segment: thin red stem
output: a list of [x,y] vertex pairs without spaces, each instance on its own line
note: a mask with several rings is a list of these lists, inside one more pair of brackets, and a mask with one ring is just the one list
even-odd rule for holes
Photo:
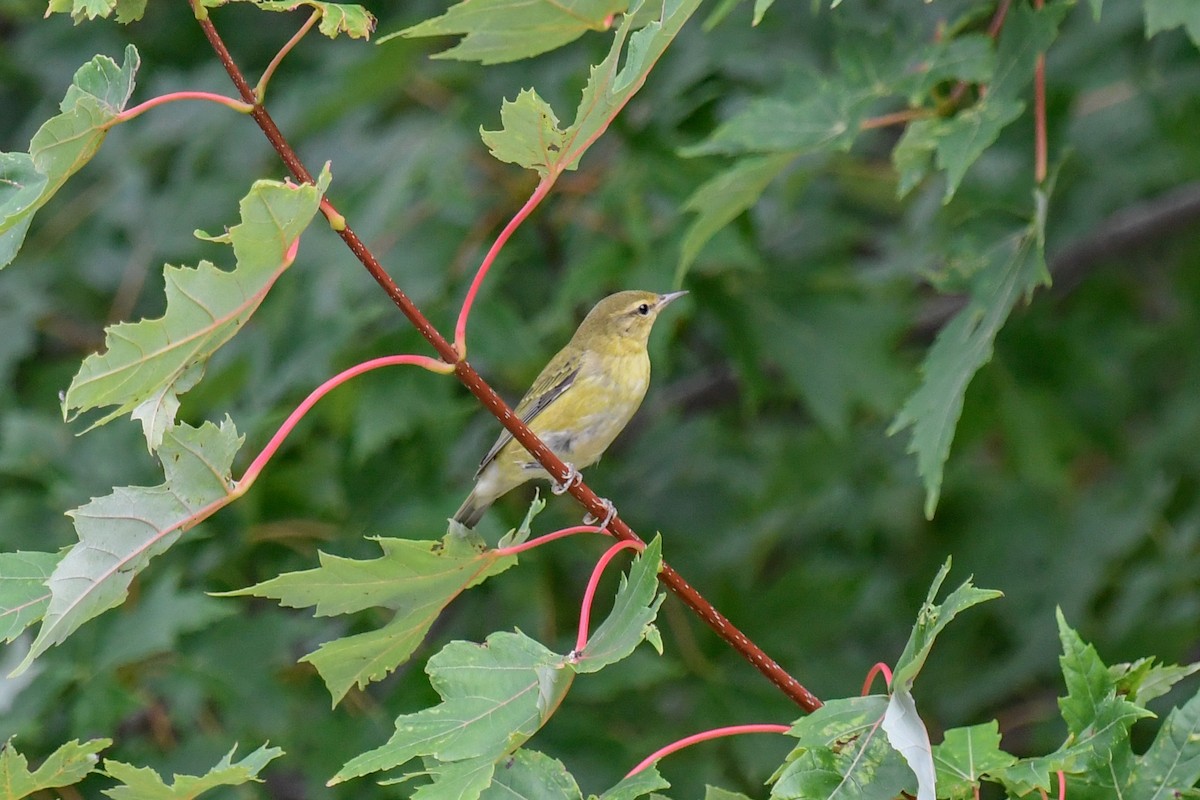
[[1059,796],[1058,800],[1066,800],[1067,791],[1066,780],[1066,776],[1065,772],[1061,770],[1057,772],[1059,789]]
[[495,549],[495,554],[499,556],[508,556],[515,555],[559,539],[582,533],[607,533],[604,529],[590,525],[581,525],[566,528],[540,536],[517,545]]
[[662,758],[679,750],[700,742],[729,736],[753,733],[787,734],[791,726],[776,724],[749,724],[743,725],[723,727],[692,735],[664,747],[650,755],[631,770],[625,777],[629,778],[655,763]]
[[475,275],[466,295],[456,324],[454,346],[460,357],[465,359],[467,354],[466,337],[466,328],[471,308],[481,285],[500,251],[512,234],[524,221],[549,193],[559,173],[552,170],[547,176],[542,178],[535,190],[523,206],[512,218],[497,237],[489,249]]
[[381,357],[363,362],[339,373],[323,383],[310,393],[300,405],[292,412],[263,449],[248,467],[238,483],[238,493],[242,494],[252,486],[265,465],[274,455],[296,425],[319,400],[331,391],[355,376],[383,367],[397,365],[417,365],[434,372],[449,374],[454,368],[440,360],[424,356],[404,354]]
[[640,542],[624,540],[613,544],[599,559],[594,569],[587,585],[581,605],[580,619],[576,645],[573,652],[578,657],[586,647],[589,631],[591,610],[599,580],[610,561],[621,551],[627,549],[633,549],[642,550],[645,546]]
[[204,100],[214,102],[242,113],[251,113],[253,105],[215,93],[200,91],[182,91],[169,93],[156,97],[129,108],[117,115],[108,123],[107,127],[128,121],[155,107],[172,102],[184,100]]
[[[556,481],[561,482],[569,478],[569,469],[515,414],[512,410],[428,320],[391,278],[373,254],[347,224],[335,230],[355,256],[419,333],[431,344],[443,361],[454,364],[454,374],[480,402],[546,470]],[[711,628],[791,699],[808,712],[820,707],[822,702],[750,640],[664,561],[658,578]],[[313,178],[265,109],[259,104],[250,114],[289,170],[299,180],[313,184]],[[253,92],[235,63],[215,27],[205,13],[199,13],[197,21],[243,99],[254,103]],[[570,488],[569,493],[597,519],[602,519],[611,512],[611,506],[581,481]],[[633,530],[618,516],[613,516],[607,527],[610,533],[623,540],[641,541]],[[338,212],[329,204],[326,214]]]
[[868,693],[876,675],[883,673],[887,687],[890,689],[892,681],[892,673],[891,669],[886,663],[878,662],[869,670],[864,682],[861,694],[865,697]]
[[304,37],[322,16],[322,12],[319,8],[314,10],[306,21],[297,32],[277,53],[264,71],[254,91],[256,103],[260,104],[265,100],[266,90],[270,80],[279,65],[286,56]]

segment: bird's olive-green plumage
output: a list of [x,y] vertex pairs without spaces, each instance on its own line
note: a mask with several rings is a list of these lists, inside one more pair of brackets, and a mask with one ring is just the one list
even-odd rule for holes
[[[588,313],[568,344],[549,361],[514,411],[560,459],[580,470],[596,462],[637,411],[649,384],[650,366],[647,348],[648,337],[660,310],[685,292],[665,294],[626,290],[604,298]],[[476,485],[454,517],[454,521],[472,529],[495,500],[512,489],[534,478],[550,477],[506,430],[483,459],[476,475]]]

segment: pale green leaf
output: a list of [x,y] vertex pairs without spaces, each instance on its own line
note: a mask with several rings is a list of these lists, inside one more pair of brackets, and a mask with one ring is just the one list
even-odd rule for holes
[[902,792],[915,793],[915,777],[901,755],[890,746],[881,728],[889,698],[878,695],[868,696],[832,700],[809,715],[795,722],[789,734],[798,739],[798,743],[774,776],[771,797],[786,800],[793,798],[836,797],[853,786],[854,796],[868,800],[891,800]]
[[631,776],[625,778],[599,796],[599,800],[635,800],[658,790],[668,788],[670,784],[661,775],[655,766],[650,766]]
[[1039,189],[1035,194],[1035,214],[1028,226],[998,242],[985,253],[986,264],[973,278],[968,303],[941,330],[921,366],[922,383],[906,402],[889,429],[891,435],[912,425],[913,432],[908,451],[917,454],[918,470],[926,486],[925,515],[931,519],[940,495],[944,466],[961,412],[967,387],[977,370],[990,360],[995,338],[1018,299],[1031,293],[1038,286],[1050,283],[1044,257],[1044,241],[1046,197]]
[[942,743],[933,747],[933,757],[936,767],[939,796],[956,800],[967,800],[974,798],[984,776],[994,771],[1011,766],[1017,759],[1000,749],[1000,737],[998,724],[995,720],[970,727],[952,729],[946,732]]
[[705,791],[704,800],[751,800],[750,797],[744,794],[727,790],[719,787],[710,786],[706,786]]
[[698,254],[714,234],[754,204],[770,182],[794,161],[795,154],[786,153],[744,159],[705,182],[692,193],[683,205],[683,210],[698,215],[687,228],[680,249],[680,256],[675,275],[674,285],[680,285]]
[[160,318],[117,324],[106,329],[105,351],[86,358],[65,394],[63,404],[70,420],[87,410],[116,406],[94,426],[128,412],[141,421],[150,451],[157,449],[164,431],[173,424],[179,395],[197,383],[207,359],[236,333],[252,315],[280,275],[291,265],[295,251],[292,245],[313,218],[330,179],[327,167],[316,185],[297,186],[274,181],[257,181],[240,204],[241,222],[230,229],[224,239],[232,246],[238,266],[228,273],[203,260],[196,269],[168,266],[165,271],[166,313]]
[[74,520],[79,540],[56,566],[48,582],[52,596],[32,648],[14,674],[21,672],[42,652],[63,640],[88,620],[121,603],[133,578],[156,556],[168,549],[184,531],[228,501],[235,486],[230,477],[231,462],[242,441],[228,417],[219,428],[208,421],[197,429],[183,424],[166,432],[159,455],[165,474],[166,482],[154,487],[121,487],[68,513]]
[[430,659],[425,670],[442,701],[439,705],[397,718],[395,734],[382,746],[352,759],[330,780],[330,785],[369,773],[391,769],[419,757],[430,757],[444,763],[486,758],[493,763],[516,750],[543,725],[561,701],[576,674],[561,657],[520,633],[498,632],[488,637],[484,645],[458,641],[450,643]]
[[[477,757],[445,763],[428,756],[424,760],[425,768],[421,773],[432,781],[421,786],[411,795],[410,800],[477,800],[491,783],[498,766],[495,759],[487,757]],[[379,782],[385,786],[409,781],[412,776],[408,775]]]
[[628,0],[567,0],[560,2],[549,0],[465,0],[453,6],[440,16],[381,38],[380,44],[396,36],[417,37],[448,35],[464,35],[459,44],[433,57],[478,61],[484,64],[495,64],[527,58],[555,49],[573,41],[589,30],[606,30],[615,15],[623,12],[629,4]]
[[353,38],[368,40],[376,25],[376,19],[367,9],[360,5],[325,2],[321,0],[248,0],[262,10],[287,12],[305,6],[309,7],[322,13],[317,27],[321,33],[330,38],[335,38],[342,32]]
[[119,23],[126,24],[140,20],[144,15],[145,9],[147,4],[147,0],[117,0],[116,5],[116,19]]
[[917,779],[917,800],[936,800],[936,774],[928,732],[917,712],[914,699],[904,687],[893,684],[893,689],[881,724],[890,744],[905,760]]
[[381,628],[328,642],[303,659],[316,666],[337,704],[351,687],[382,679],[412,654],[446,605],[463,591],[517,563],[514,557],[498,557],[473,533],[463,536],[450,533],[441,541],[376,538],[383,554],[379,559],[359,560],[319,553],[320,568],[289,573],[226,595],[249,595],[274,598],[287,607],[315,607],[317,616],[348,614],[376,606],[396,610],[393,619]]
[[494,132],[480,128],[480,135],[494,157],[502,162],[514,163],[529,169],[535,169],[543,178],[555,170],[561,161],[566,142],[565,132],[559,128],[559,122],[552,109],[533,89],[523,89],[514,101],[504,100],[501,109],[502,128]]
[[110,57],[98,55],[78,70],[60,105],[60,113],[46,121],[32,137],[28,153],[0,153],[0,269],[12,262],[21,246],[33,215],[96,153],[114,119],[124,108],[133,91],[135,74],[140,62],[136,48],[129,44],[125,51],[125,62],[120,68]]
[[[1192,0],[1145,0],[1144,7],[1147,39],[1162,31],[1183,27],[1194,44],[1200,47],[1200,4]],[[1098,16],[1099,10],[1098,6],[1094,11]]]
[[917,619],[904,649],[894,666],[892,685],[894,689],[908,689],[923,666],[937,636],[958,614],[976,604],[1000,597],[1002,593],[995,590],[985,590],[974,587],[969,579],[957,588],[939,605],[934,602],[950,567],[951,561],[948,557],[931,584],[926,599],[917,614]]
[[622,576],[612,611],[591,637],[573,664],[576,671],[582,673],[592,673],[629,656],[642,640],[649,638],[662,653],[653,621],[665,596],[657,593],[658,585],[657,577],[662,565],[661,550],[661,537],[656,535],[641,554],[635,559],[628,576]]
[[0,640],[10,642],[28,626],[42,617],[49,603],[50,591],[46,584],[53,570],[62,557],[63,553],[19,551],[10,553],[0,553]]
[[[650,70],[698,5],[700,0],[664,0],[661,15],[631,34],[637,20],[644,20],[645,0],[637,0],[621,20],[608,54],[601,63],[592,67],[573,123],[564,131],[559,129],[557,115],[533,90],[523,90],[515,101],[505,101],[502,107],[503,128],[498,131],[481,130],[482,138],[497,158],[537,170],[543,178],[552,180],[564,170],[575,169],[581,156],[604,131],[627,102],[642,86]],[[624,64],[619,66],[623,52]]]
[[483,791],[480,796],[481,800],[582,800],[582,793],[574,778],[560,761],[537,751],[520,749],[510,758],[497,767],[491,786]]
[[238,786],[250,782],[261,782],[258,773],[271,761],[284,754],[280,748],[263,746],[236,763],[231,761],[236,747],[232,749],[213,768],[202,776],[174,775],[171,785],[166,784],[157,772],[147,767],[135,767],[128,764],[106,759],[104,765],[104,772],[110,777],[120,781],[123,785],[103,790],[104,794],[116,800],[192,800],[210,789],[221,786]]
[[93,771],[98,760],[96,753],[112,745],[111,739],[94,739],[81,744],[75,739],[61,746],[45,759],[37,770],[29,771],[27,759],[15,749],[11,739],[0,748],[0,800],[18,800],[36,792],[75,784]]

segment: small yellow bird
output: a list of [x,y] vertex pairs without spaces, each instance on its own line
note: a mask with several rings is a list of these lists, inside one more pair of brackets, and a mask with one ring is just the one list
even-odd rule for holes
[[[653,324],[663,308],[686,292],[659,294],[642,291],[622,291],[602,299],[587,315],[568,344],[551,359],[513,411],[562,460],[578,470],[594,464],[635,414],[649,385],[650,367],[647,344]],[[495,500],[530,479],[551,477],[506,429],[484,457],[475,475],[476,485],[452,519],[472,529]]]

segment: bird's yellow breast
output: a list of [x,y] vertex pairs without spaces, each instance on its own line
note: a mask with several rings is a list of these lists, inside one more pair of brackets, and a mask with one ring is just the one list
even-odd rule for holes
[[[580,470],[595,463],[629,421],[640,406],[649,385],[650,367],[648,355],[643,348],[639,351],[607,354],[587,353],[578,375],[568,389],[532,420],[529,427],[562,459]],[[514,441],[507,444],[497,458],[525,472],[532,471],[541,472],[540,466]]]

